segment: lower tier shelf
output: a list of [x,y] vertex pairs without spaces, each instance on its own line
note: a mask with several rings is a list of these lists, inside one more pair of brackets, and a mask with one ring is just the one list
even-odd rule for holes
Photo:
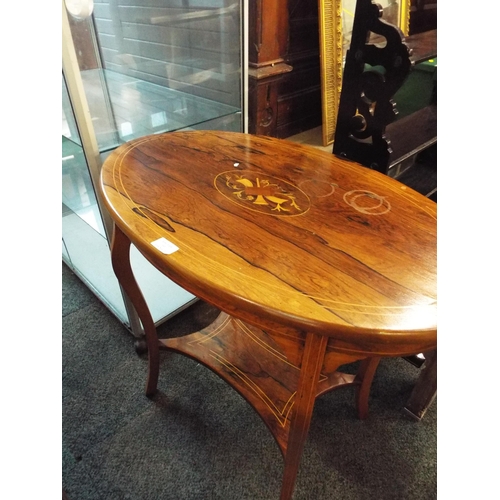
[[[213,323],[201,331],[182,337],[159,340],[160,347],[183,354],[203,364],[222,378],[232,387],[240,393],[262,418],[276,440],[284,456],[286,455],[289,432],[299,383],[302,355],[305,344],[305,337],[278,334],[263,331],[230,316],[222,312]],[[338,354],[336,362],[332,362],[332,356],[336,354],[329,352],[328,363],[324,363],[317,385],[316,397],[336,388],[354,384],[358,388],[363,384],[363,374],[353,375],[335,371],[340,366],[363,358]],[[359,397],[364,397],[367,403],[368,392],[361,396],[358,389],[358,411],[361,418],[365,417],[367,406],[359,403]],[[366,372],[366,363],[359,369]]]

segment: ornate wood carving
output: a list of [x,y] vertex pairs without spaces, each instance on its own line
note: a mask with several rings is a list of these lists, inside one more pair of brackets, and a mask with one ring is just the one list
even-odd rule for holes
[[[386,172],[388,166],[391,149],[385,133],[386,126],[394,120],[397,113],[392,97],[404,82],[411,70],[410,50],[404,42],[403,34],[400,29],[382,20],[382,10],[370,0],[358,0],[355,15],[350,48],[347,53],[343,79],[343,85],[338,114],[333,151],[337,155],[351,159],[378,171]],[[367,42],[371,34],[379,35],[374,42]]]

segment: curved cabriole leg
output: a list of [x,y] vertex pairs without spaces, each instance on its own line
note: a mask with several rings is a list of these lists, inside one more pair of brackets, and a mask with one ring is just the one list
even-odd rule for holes
[[328,338],[323,336],[308,334],[305,344],[294,408],[287,444],[283,479],[280,500],[290,500],[292,496],[300,461],[310,424],[317,392],[317,386],[326,350]]
[[359,385],[356,386],[356,401],[358,416],[362,420],[367,418],[368,414],[368,399],[372,383],[376,370],[381,358],[379,357],[365,358],[361,363],[355,378],[355,383],[359,381]]
[[135,279],[130,262],[130,249],[131,243],[127,236],[115,225],[114,226],[111,248],[111,256],[113,269],[122,287],[132,303],[140,319],[144,329],[148,350],[148,374],[146,388],[146,395],[151,396],[156,392],[159,373],[159,350],[157,333],[153,320],[146,302],[140,289]]

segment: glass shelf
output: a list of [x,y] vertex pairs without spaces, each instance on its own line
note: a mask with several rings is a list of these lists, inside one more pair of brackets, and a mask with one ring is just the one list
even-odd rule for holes
[[162,86],[112,71],[103,69],[92,69],[81,72],[82,79],[100,151],[108,151],[127,141],[147,135],[203,126],[205,123],[208,128],[213,121],[223,124],[223,130],[241,130],[241,117],[239,108]]

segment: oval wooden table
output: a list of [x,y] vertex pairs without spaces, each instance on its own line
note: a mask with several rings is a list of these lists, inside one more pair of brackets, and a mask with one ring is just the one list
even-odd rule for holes
[[[291,499],[316,397],[350,383],[356,388],[358,413],[361,419],[367,415],[369,389],[380,357],[409,355],[436,349],[436,204],[387,176],[307,146],[273,138],[228,132],[189,131],[147,136],[122,145],[109,156],[102,169],[101,186],[107,207],[115,223],[112,245],[112,259],[115,273],[142,320],[148,345],[149,367],[146,393],[151,396],[157,388],[160,347],[182,353],[206,365],[240,393],[261,416],[277,442],[285,459],[281,500]],[[211,326],[181,338],[159,340],[146,303],[132,273],[129,256],[131,242],[160,271],[187,290],[223,311]],[[361,360],[356,376],[338,372],[339,366]]]

